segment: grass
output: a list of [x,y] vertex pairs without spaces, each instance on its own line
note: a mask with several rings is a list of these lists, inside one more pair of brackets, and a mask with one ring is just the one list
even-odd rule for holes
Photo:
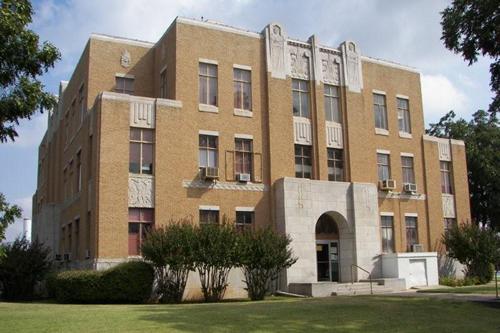
[[[428,293],[447,293],[470,294],[488,294],[495,295],[495,283],[494,282],[487,284],[483,285],[469,286],[458,287],[444,288],[428,289],[420,290],[417,292]],[[499,292],[500,290],[500,281],[499,283]]]
[[423,297],[367,296],[357,297],[337,297],[318,299],[293,299],[283,298],[258,302],[228,302],[213,304],[151,305],[67,305],[48,303],[0,303],[0,332],[250,332],[416,332],[493,332],[500,328],[500,318],[498,310],[485,304]]

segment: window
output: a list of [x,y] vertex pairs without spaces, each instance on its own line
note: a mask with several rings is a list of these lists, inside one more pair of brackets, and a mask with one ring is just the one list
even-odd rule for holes
[[90,250],[91,238],[91,212],[89,211],[87,212],[86,225],[86,236],[85,234],[86,240],[86,249],[89,250]]
[[71,160],[69,164],[69,172],[68,185],[69,187],[68,192],[71,198],[74,193],[73,180],[74,173],[73,166],[73,160]]
[[80,123],[83,122],[84,117],[86,112],[85,106],[84,95],[84,86],[83,83],[79,89],[79,99],[80,117]]
[[63,171],[63,193],[64,199],[67,199],[68,195],[68,184],[67,180],[68,174],[67,167],[65,167]]
[[252,159],[253,145],[252,140],[246,139],[237,138],[235,141],[235,174],[248,174],[252,175]]
[[406,233],[407,251],[410,252],[413,244],[418,244],[418,234],[417,221],[417,217],[411,216],[405,216]]
[[78,259],[79,255],[79,246],[80,248],[79,236],[80,220],[78,217],[74,222],[75,228],[74,226],[75,244],[74,258],[77,259]]
[[218,137],[209,135],[199,135],[199,167],[218,167]]
[[247,70],[240,69],[234,68],[233,71],[234,79],[234,108],[239,109],[248,110],[252,110],[251,81],[251,71]]
[[401,158],[402,168],[403,180],[403,184],[415,184],[415,179],[413,161],[413,157],[406,156],[402,156]]
[[311,147],[306,145],[295,145],[295,172],[297,178],[307,178],[311,179],[312,173],[312,168]]
[[440,163],[441,181],[441,185],[442,193],[449,194],[453,194],[452,181],[452,170],[451,163],[447,161],[441,161]]
[[80,150],[77,154],[76,161],[76,191],[77,193],[81,191],[82,187],[82,176],[81,157],[81,152]]
[[67,227],[68,239],[68,244],[67,253],[71,254],[72,250],[73,250],[72,233],[72,225],[70,222]]
[[217,106],[217,65],[203,63],[199,63],[199,103]]
[[456,219],[454,218],[444,218],[444,231],[446,232],[451,229],[457,225]]
[[387,116],[386,103],[386,99],[385,95],[379,94],[375,94],[374,92],[373,96],[374,110],[375,122],[375,126],[376,128],[388,130]]
[[87,165],[88,173],[87,171],[88,176],[88,180],[90,180],[92,177],[92,170],[93,152],[93,137],[94,136],[90,135],[88,141],[88,148]]
[[293,106],[293,116],[309,118],[309,93],[308,82],[303,80],[292,79],[292,84]]
[[391,179],[390,164],[390,156],[389,154],[381,153],[377,153],[377,159],[378,179],[381,181],[389,179]]
[[165,68],[160,74],[160,98],[167,98],[167,72]]
[[115,76],[116,81],[115,86],[115,92],[132,95],[134,92],[134,78],[126,77],[121,77],[117,76],[116,78]]
[[409,101],[406,99],[401,98],[397,98],[398,119],[399,129],[400,132],[411,133],[411,125],[410,118],[409,105]]
[[252,229],[254,218],[254,212],[250,211],[236,211],[236,229],[241,231],[245,230]]
[[343,150],[339,149],[327,148],[328,168],[328,177],[329,181],[344,181],[344,171],[343,154]]
[[147,208],[129,208],[129,214],[128,233],[129,237],[128,242],[128,255],[140,255],[140,248],[148,233],[154,226],[154,210]]
[[341,118],[339,100],[339,91],[338,87],[329,85],[324,85],[324,98],[325,120],[334,122],[341,123]]
[[393,253],[394,251],[394,235],[393,220],[393,216],[381,216],[381,230],[382,252],[385,253]]
[[153,174],[153,147],[154,143],[153,138],[153,130],[149,129],[134,128],[130,128],[130,143],[129,166],[129,172],[133,173],[144,174]]
[[219,222],[219,211],[217,210],[207,210],[201,209],[199,212],[199,220],[200,224],[218,224]]

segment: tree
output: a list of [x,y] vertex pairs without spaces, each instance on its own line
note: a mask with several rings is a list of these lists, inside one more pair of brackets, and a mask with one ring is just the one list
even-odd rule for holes
[[19,120],[25,118],[29,119],[36,111],[51,108],[56,104],[56,98],[44,90],[44,85],[36,78],[49,70],[60,57],[58,49],[49,42],[40,43],[39,36],[26,27],[32,22],[33,9],[29,0],[0,0],[0,127],[0,142],[5,142],[9,139],[13,141],[18,135],[15,126],[19,124]]
[[491,57],[493,61],[490,66],[490,72],[491,76],[490,85],[494,96],[489,108],[490,114],[494,116],[500,109],[500,4],[498,0],[454,0],[451,5],[441,12],[442,19],[441,24],[443,29],[441,38],[448,49],[463,56],[464,60],[468,61],[470,66],[476,62],[479,54]]
[[[16,205],[11,205],[5,201],[5,196],[0,192],[0,242],[5,239],[5,233],[8,226],[14,222],[16,218],[20,218],[22,212],[20,207]],[[4,248],[0,247],[0,257],[2,254]]]

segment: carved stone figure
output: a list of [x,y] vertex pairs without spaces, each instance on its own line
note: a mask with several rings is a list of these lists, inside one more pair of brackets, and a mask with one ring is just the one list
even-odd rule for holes
[[304,79],[309,79],[310,70],[309,70],[311,54],[310,55],[310,50],[302,48],[298,46],[290,46],[290,55],[291,75],[294,77]]
[[277,25],[272,25],[270,28],[270,47],[272,70],[273,72],[284,73],[285,69],[285,61],[284,57],[285,39],[281,27]]
[[334,85],[340,85],[340,58],[333,54],[324,52],[321,54],[322,62],[322,72],[323,82]]
[[356,52],[355,46],[351,41],[348,45],[347,56],[347,64],[348,84],[351,85],[358,87],[360,83],[359,80],[360,80],[359,75],[359,56]]
[[131,61],[131,57],[130,53],[126,50],[124,50],[121,55],[120,62],[122,67],[127,68],[130,66]]
[[153,182],[152,178],[138,177],[129,177],[129,187],[128,191],[129,197],[129,207],[143,207],[150,208],[154,207],[153,196]]

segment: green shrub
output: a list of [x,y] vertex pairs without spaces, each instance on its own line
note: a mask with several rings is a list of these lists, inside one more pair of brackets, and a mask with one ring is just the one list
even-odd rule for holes
[[463,279],[457,279],[453,277],[441,277],[438,284],[453,287],[458,287],[475,285],[480,284],[479,278],[475,277],[467,277]]
[[193,247],[194,235],[194,229],[191,223],[186,220],[176,222],[171,221],[167,226],[155,230],[149,233],[141,249],[143,257],[154,265],[156,280],[156,287],[155,294],[161,303],[181,303],[190,270],[194,270],[194,251]]
[[12,244],[4,245],[4,253],[0,260],[0,283],[3,287],[2,297],[8,300],[32,300],[36,283],[41,282],[50,269],[49,250],[43,244],[37,241],[30,242],[24,238],[18,238]]
[[101,303],[104,299],[101,286],[101,278],[102,272],[86,270],[73,270],[71,271],[65,271],[56,275],[55,280],[55,296],[57,301],[61,303]]

